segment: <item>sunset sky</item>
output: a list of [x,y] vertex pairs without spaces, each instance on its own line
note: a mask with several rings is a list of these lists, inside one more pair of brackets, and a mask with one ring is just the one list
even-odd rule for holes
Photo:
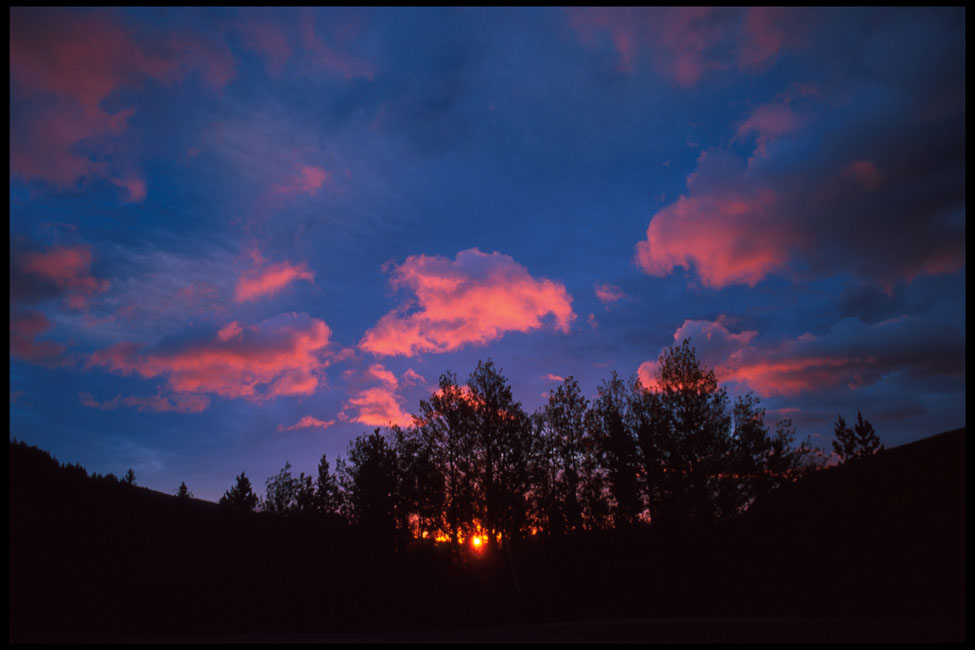
[[888,447],[965,425],[965,14],[963,9],[368,9],[10,10],[10,435],[98,473],[135,471],[138,484],[173,494],[182,480],[197,497],[216,501],[243,469],[257,490],[290,459],[296,472],[313,473],[323,452],[333,461],[356,435],[390,423],[405,424],[447,369],[465,380],[479,359],[494,358],[528,412],[538,408],[561,379],[573,374],[589,397],[612,372],[651,379],[660,350],[687,337],[733,396],[751,390],[760,396],[770,424],[787,417],[816,444],[828,449],[835,417],[863,412]]

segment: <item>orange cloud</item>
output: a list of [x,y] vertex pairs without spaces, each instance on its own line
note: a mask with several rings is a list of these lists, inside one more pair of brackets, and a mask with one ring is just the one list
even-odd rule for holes
[[295,265],[288,262],[282,262],[270,266],[261,271],[245,273],[238,282],[235,292],[236,301],[241,302],[253,300],[266,296],[276,294],[292,282],[301,279],[313,282],[315,277],[314,273],[308,269],[305,264]]
[[283,425],[279,425],[276,430],[279,432],[288,431],[306,428],[320,428],[324,430],[335,424],[335,420],[324,421],[309,415],[306,415],[299,420],[296,424],[286,427]]
[[576,316],[571,307],[572,299],[562,284],[546,279],[536,280],[509,256],[498,253],[485,254],[475,248],[458,253],[454,261],[438,256],[413,255],[394,270],[391,284],[396,288],[406,287],[415,294],[415,299],[382,317],[375,327],[368,330],[358,346],[374,354],[411,356],[423,352],[447,352],[471,344],[483,344],[501,337],[508,331],[525,332],[543,327],[546,317],[552,317],[556,329],[567,332]]
[[325,322],[303,314],[289,313],[247,326],[237,325],[240,331],[233,337],[226,336],[227,326],[212,340],[145,351],[137,344],[129,342],[120,343],[92,354],[86,367],[101,366],[122,374],[134,373],[146,378],[165,377],[174,392],[211,393],[230,398],[242,397],[256,400],[267,399],[281,395],[305,395],[313,393],[318,387],[321,372],[327,364],[320,357],[326,348],[331,331]]

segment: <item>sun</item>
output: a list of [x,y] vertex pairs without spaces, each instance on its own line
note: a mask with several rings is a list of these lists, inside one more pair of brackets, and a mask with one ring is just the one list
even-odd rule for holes
[[482,546],[485,540],[481,536],[475,535],[471,539],[471,543],[475,550],[479,550]]

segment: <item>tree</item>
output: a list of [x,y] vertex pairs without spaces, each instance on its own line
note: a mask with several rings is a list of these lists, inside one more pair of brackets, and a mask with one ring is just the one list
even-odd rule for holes
[[434,473],[425,496],[430,521],[426,523],[436,531],[443,531],[454,541],[458,541],[462,530],[470,526],[475,517],[475,441],[472,428],[473,410],[468,391],[459,385],[453,373],[447,372],[440,376],[438,389],[428,401],[421,401],[416,433],[422,447],[427,450]]
[[474,435],[475,481],[479,498],[478,518],[487,534],[489,546],[495,544],[497,535],[508,541],[516,539],[526,526],[529,459],[531,445],[530,422],[519,402],[514,401],[508,381],[495,366],[492,360],[479,363],[467,381],[468,399],[471,406],[471,427]]
[[636,441],[627,423],[627,398],[625,384],[614,371],[610,379],[598,386],[598,396],[591,406],[593,433],[602,449],[605,460],[610,491],[613,498],[612,507],[612,518],[616,526],[632,525],[642,508],[638,487],[638,462]]
[[582,467],[589,433],[586,428],[586,415],[588,403],[575,379],[570,376],[550,394],[548,402],[538,413],[535,428],[537,432],[535,448],[532,453],[533,463],[532,483],[535,506],[538,516],[551,532],[556,534],[581,529],[583,525],[582,488],[584,476]]
[[883,450],[883,446],[869,421],[863,419],[862,414],[858,410],[857,421],[853,428],[848,426],[841,414],[834,425],[834,434],[835,438],[832,442],[832,448],[842,463],[872,455]]
[[185,482],[181,482],[176,495],[180,500],[188,501],[193,495],[188,489]]
[[135,477],[134,470],[130,467],[122,480],[123,483],[127,485],[134,486],[135,484]]
[[331,516],[339,515],[341,509],[341,494],[336,475],[331,473],[327,455],[323,454],[319,462],[315,487],[315,510],[321,514]]
[[299,487],[299,480],[293,477],[290,471],[291,467],[290,461],[286,461],[285,465],[277,475],[268,478],[265,484],[266,488],[264,498],[261,503],[261,507],[265,511],[277,514],[286,514],[294,512],[297,507],[297,498]]
[[359,436],[349,444],[348,465],[343,467],[349,492],[349,503],[353,521],[368,535],[381,545],[393,542],[396,525],[396,509],[398,480],[395,450],[388,442],[377,427],[372,434]]
[[236,484],[223,495],[219,500],[219,504],[238,512],[250,512],[255,509],[259,501],[258,496],[254,493],[249,479],[243,471],[236,478]]
[[657,437],[662,465],[659,477],[657,511],[650,514],[654,520],[688,523],[709,523],[721,517],[721,504],[718,497],[727,474],[732,443],[730,431],[731,425],[726,391],[718,386],[714,372],[699,361],[689,339],[684,339],[680,346],[670,346],[659,357],[656,381],[663,411],[662,428]]

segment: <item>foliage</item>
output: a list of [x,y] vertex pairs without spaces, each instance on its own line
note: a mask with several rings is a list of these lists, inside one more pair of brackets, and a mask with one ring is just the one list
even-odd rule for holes
[[219,500],[220,505],[228,507],[232,510],[240,512],[251,512],[256,508],[259,502],[258,496],[254,493],[249,479],[243,471],[236,478],[236,484],[225,493]]
[[835,439],[832,444],[834,452],[839,458],[840,462],[844,463],[878,453],[884,449],[872,425],[868,421],[863,419],[862,414],[858,411],[856,424],[852,428],[848,426],[841,414],[834,425],[834,431]]
[[188,489],[185,482],[181,482],[181,483],[177,491],[176,495],[180,500],[187,501],[194,496]]

